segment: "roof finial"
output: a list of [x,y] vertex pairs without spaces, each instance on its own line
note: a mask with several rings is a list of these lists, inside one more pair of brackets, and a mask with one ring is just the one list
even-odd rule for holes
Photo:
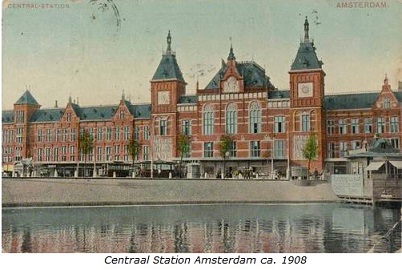
[[125,97],[124,88],[122,91],[122,98],[121,96],[122,101],[125,101]]
[[170,30],[168,31],[167,42],[167,51],[165,52],[170,53],[171,53],[171,37]]
[[232,40],[231,36],[230,39],[231,43],[229,55],[228,58],[228,60],[234,60],[236,59],[233,52]]
[[304,26],[305,35],[304,38],[304,42],[309,42],[309,25],[308,20],[306,15]]
[[71,93],[69,93],[69,98],[68,103],[71,104],[72,102]]
[[387,73],[385,73],[384,85],[388,85],[388,82]]

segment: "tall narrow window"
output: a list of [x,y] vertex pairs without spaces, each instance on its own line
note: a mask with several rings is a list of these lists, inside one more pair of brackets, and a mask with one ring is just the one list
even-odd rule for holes
[[301,116],[301,123],[302,123],[301,127],[301,131],[306,132],[310,131],[310,114],[306,113],[303,113]]
[[214,114],[213,107],[209,104],[208,104],[204,106],[202,118],[203,122],[202,121],[203,129],[203,134],[206,135],[211,135],[213,134],[214,118]]
[[187,135],[190,135],[190,120],[182,120],[181,123],[181,134],[189,136]]
[[167,132],[167,120],[160,120],[159,125],[160,134],[158,134],[162,136],[167,135],[166,130]]
[[261,152],[260,145],[260,141],[251,141],[250,144],[250,156],[253,157],[260,157],[260,150]]
[[359,119],[353,118],[355,119],[351,119],[351,132],[352,134],[356,134],[360,133],[359,128]]
[[398,116],[394,116],[390,117],[390,131],[391,133],[395,133],[399,132],[399,127],[398,120],[399,122]]
[[261,108],[258,102],[254,101],[250,103],[249,112],[249,133],[260,133],[261,131]]
[[213,142],[204,142],[204,157],[213,157]]
[[144,126],[143,138],[144,140],[148,140],[150,135],[149,126]]
[[275,116],[274,119],[274,133],[285,133],[285,117],[283,116]]
[[385,123],[384,118],[380,117],[378,118],[377,119],[377,133],[379,133],[380,134],[385,132]]
[[372,133],[372,119],[370,118],[365,118],[364,121],[364,132],[367,133]]
[[340,134],[347,134],[347,126],[346,121],[345,119],[341,119],[338,121],[339,133]]
[[331,142],[329,143],[328,144],[328,158],[335,158],[335,143]]
[[284,158],[285,156],[285,141],[283,140],[274,140],[274,158]]
[[237,108],[235,104],[233,103],[232,103],[228,105],[226,109],[225,120],[225,129],[227,134],[235,134],[237,130]]
[[334,120],[327,120],[327,131],[328,135],[330,135],[334,134],[335,126]]

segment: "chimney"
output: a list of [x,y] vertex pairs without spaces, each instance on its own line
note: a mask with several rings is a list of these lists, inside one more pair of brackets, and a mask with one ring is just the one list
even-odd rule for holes
[[54,108],[58,108],[58,103],[56,99],[55,102]]

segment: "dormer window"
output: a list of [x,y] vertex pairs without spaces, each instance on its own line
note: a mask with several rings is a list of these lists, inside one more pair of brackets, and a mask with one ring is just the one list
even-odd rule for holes
[[120,110],[120,119],[124,119],[124,111],[122,110]]

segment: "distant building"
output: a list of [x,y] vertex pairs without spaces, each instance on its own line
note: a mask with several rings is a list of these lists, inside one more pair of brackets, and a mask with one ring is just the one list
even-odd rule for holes
[[225,155],[226,169],[231,172],[251,167],[257,173],[269,173],[273,167],[285,176],[291,166],[307,166],[307,161],[302,156],[302,149],[309,135],[315,134],[319,147],[317,158],[312,161],[311,170],[347,173],[346,156],[348,151],[364,147],[364,142],[377,135],[388,140],[395,148],[400,149],[401,133],[400,129],[402,93],[400,84],[397,91],[392,91],[386,76],[381,90],[375,93],[325,94],[325,74],[322,63],[317,56],[315,47],[309,36],[309,24],[306,17],[304,25],[304,37],[289,71],[289,89],[279,90],[273,84],[263,68],[254,61],[237,62],[232,45],[226,61],[222,61],[221,67],[205,88],[199,88],[197,83],[196,95],[186,95],[186,83],[171,47],[172,42],[170,32],[167,37],[167,48],[151,80],[151,104],[133,104],[122,95],[119,104],[91,107],[82,107],[70,98],[68,104],[62,108],[43,109],[28,90],[15,102],[13,110],[2,112],[3,146],[3,171],[12,170],[14,163],[31,157],[36,167],[58,170],[68,176],[72,175],[78,163],[83,164],[84,157],[79,151],[78,142],[79,134],[86,129],[94,139],[94,148],[88,157],[87,163],[94,165],[100,173],[110,164],[118,161],[124,164],[132,164],[128,149],[129,139],[135,139],[142,146],[135,161],[177,161],[181,158],[178,149],[178,139],[180,132],[190,137],[190,150],[183,160],[200,162],[202,175],[215,176],[222,168],[223,157],[219,154],[219,138],[226,133],[232,140],[230,150]]

